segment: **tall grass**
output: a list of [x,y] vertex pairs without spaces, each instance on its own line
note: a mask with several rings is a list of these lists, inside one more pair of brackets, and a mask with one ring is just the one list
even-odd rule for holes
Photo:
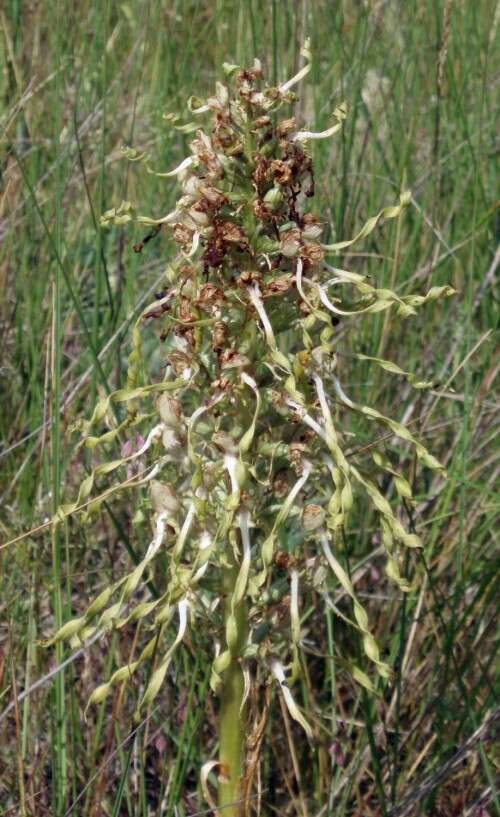
[[[498,53],[494,44],[500,21],[495,2],[316,2],[160,2],[23,4],[9,0],[0,12],[2,166],[0,272],[2,287],[1,495],[0,700],[0,814],[191,815],[203,808],[199,785],[199,767],[216,752],[214,702],[207,691],[209,668],[199,661],[199,644],[187,642],[174,661],[165,696],[137,728],[132,716],[135,699],[119,689],[110,704],[82,715],[95,681],[132,658],[138,648],[124,633],[92,646],[58,673],[37,641],[83,608],[87,600],[143,552],[149,534],[138,507],[106,506],[92,529],[71,520],[52,538],[46,522],[59,502],[73,500],[87,462],[75,453],[71,424],[90,413],[95,397],[122,384],[128,352],[127,329],[151,293],[160,288],[171,246],[157,239],[139,256],[131,248],[143,233],[102,233],[97,227],[101,211],[122,199],[140,200],[145,212],[162,213],[174,202],[175,186],[148,180],[118,159],[121,144],[149,149],[159,169],[168,169],[185,155],[186,137],[165,127],[162,115],[183,108],[187,96],[212,89],[218,65],[225,60],[249,64],[256,52],[279,81],[294,72],[305,35],[311,36],[314,58],[311,81],[302,90],[298,113],[321,131],[338,103],[347,99],[350,115],[340,140],[313,148],[319,204],[333,238],[352,235],[379,204],[406,186],[414,198],[402,221],[390,222],[339,262],[403,293],[450,282],[460,293],[454,300],[431,306],[397,330],[380,315],[360,324],[355,351],[388,357],[439,385],[431,393],[414,399],[401,381],[386,382],[343,348],[341,363],[354,396],[404,418],[448,466],[448,483],[423,476],[400,446],[418,501],[405,520],[424,537],[425,550],[417,567],[419,589],[403,599],[382,577],[368,508],[362,507],[346,534],[345,549],[358,592],[365,601],[379,642],[397,671],[392,693],[375,705],[347,681],[334,660],[334,646],[351,636],[328,610],[303,610],[302,628],[309,652],[303,695],[309,718],[328,711],[323,743],[293,756],[294,742],[277,721],[268,723],[262,767],[262,813],[466,815],[499,813],[492,738],[498,703],[497,647],[495,635],[498,515],[495,377],[499,366],[495,317],[498,310],[498,216],[495,194]],[[48,675],[47,681],[13,705],[28,687]],[[160,368],[152,337],[145,351]],[[353,446],[363,446],[360,429],[353,425]],[[59,664],[71,654],[61,647],[54,659]],[[39,532],[6,544],[39,526]]]

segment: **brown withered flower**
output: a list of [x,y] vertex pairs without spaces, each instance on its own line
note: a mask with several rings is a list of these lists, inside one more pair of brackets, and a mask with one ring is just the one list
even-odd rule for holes
[[176,337],[181,338],[191,347],[194,347],[195,343],[195,337],[194,330],[191,328],[178,324],[173,328],[173,333]]
[[196,314],[192,311],[191,304],[191,299],[187,297],[182,296],[180,300],[178,311],[178,316],[182,321],[187,322],[192,322],[196,320]]
[[279,184],[283,186],[290,185],[294,179],[295,175],[293,165],[280,159],[278,159],[271,162],[269,173],[275,180]]
[[222,369],[232,369],[241,368],[249,365],[250,361],[247,355],[243,354],[233,347],[224,349],[219,355],[219,362]]
[[245,288],[251,285],[259,284],[262,279],[261,273],[255,270],[243,270],[236,280],[236,286]]
[[298,475],[302,475],[305,459],[309,450],[306,444],[299,442],[292,442],[289,446],[289,451],[290,463]]
[[174,241],[180,245],[185,248],[191,246],[193,238],[194,233],[194,229],[188,227],[181,223],[175,223],[173,231],[173,237]]
[[298,255],[301,251],[302,241],[300,228],[293,228],[286,231],[281,234],[280,249],[281,254],[288,258],[292,258]]
[[226,377],[222,377],[214,380],[211,385],[211,389],[215,391],[221,391],[225,392],[230,391],[233,387],[232,382]]
[[225,297],[223,290],[212,283],[206,283],[201,288],[195,303],[202,308],[207,308],[215,306],[219,306],[223,304]]
[[290,488],[290,481],[287,476],[286,472],[282,472],[274,478],[272,486],[273,492],[277,498],[283,498],[287,496],[289,492]]
[[204,201],[206,201],[209,208],[215,211],[219,210],[228,203],[228,198],[223,192],[212,186],[202,186],[200,188]]
[[223,174],[223,170],[221,162],[216,153],[209,137],[201,130],[197,132],[197,138],[193,140],[190,145],[192,151],[196,156],[198,160],[207,170],[213,178],[220,178]]
[[254,154],[253,158],[254,166],[251,174],[251,178],[258,187],[260,186],[269,180],[270,172],[270,161],[265,157],[260,154]]
[[256,130],[271,126],[272,121],[271,118],[268,116],[261,116],[254,120],[253,126]]
[[283,139],[289,135],[293,131],[297,130],[297,123],[295,117],[290,118],[281,120],[277,126],[277,133],[279,138]]
[[226,343],[228,331],[227,326],[223,321],[217,321],[214,326],[213,330],[212,349],[217,352],[222,350]]
[[325,255],[324,251],[318,243],[304,243],[300,250],[300,256],[303,260],[304,264],[304,269],[308,270],[322,263],[324,259]]
[[263,291],[263,297],[265,298],[283,294],[291,288],[292,284],[292,275],[286,274],[276,278],[267,283]]
[[217,234],[223,242],[228,242],[232,243],[237,242],[241,242],[245,240],[245,234],[242,228],[230,221],[226,221],[217,223]]
[[270,221],[273,217],[273,213],[271,209],[265,205],[261,198],[256,198],[252,204],[254,214],[256,218],[262,221]]

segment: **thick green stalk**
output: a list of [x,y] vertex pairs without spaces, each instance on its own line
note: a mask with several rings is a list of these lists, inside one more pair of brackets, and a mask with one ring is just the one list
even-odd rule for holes
[[[233,652],[231,663],[222,675],[222,687],[220,692],[219,749],[219,760],[221,764],[221,781],[219,785],[219,806],[224,808],[224,817],[240,817],[243,813],[243,806],[240,802],[242,795],[240,786],[243,769],[245,734],[245,714],[243,705],[244,691],[244,676],[239,658],[248,633],[247,606],[243,601],[236,610],[238,641]],[[228,572],[223,585],[226,593],[225,610],[225,621],[231,613],[231,598],[239,569],[235,566]]]

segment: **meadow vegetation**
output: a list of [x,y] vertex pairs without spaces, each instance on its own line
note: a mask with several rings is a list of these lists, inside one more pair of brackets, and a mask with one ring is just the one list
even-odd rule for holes
[[[333,262],[404,298],[437,287],[453,286],[455,297],[432,301],[402,322],[386,310],[335,323],[333,334],[344,386],[351,398],[403,423],[446,466],[447,478],[417,457],[411,444],[380,428],[377,441],[409,482],[414,500],[403,495],[397,518],[424,546],[406,552],[400,567],[410,586],[388,579],[376,508],[358,494],[343,534],[341,558],[380,650],[380,663],[392,667],[391,683],[376,678],[360,637],[345,618],[351,616],[349,594],[336,575],[323,576],[300,609],[301,681],[292,688],[306,723],[315,725],[310,742],[274,685],[262,686],[261,700],[268,716],[253,736],[261,751],[251,802],[262,814],[339,815],[492,815],[500,812],[494,737],[498,725],[497,616],[498,546],[498,472],[497,417],[498,213],[495,190],[498,150],[498,9],[493,1],[342,2],[146,3],[8,3],[0,12],[1,173],[0,246],[2,359],[1,388],[0,813],[12,815],[195,815],[207,807],[199,777],[204,764],[217,757],[218,703],[213,691],[213,635],[197,617],[173,655],[161,692],[134,717],[153,670],[142,666],[130,684],[115,684],[106,699],[88,708],[91,693],[117,669],[136,660],[148,638],[145,626],[126,625],[82,648],[60,641],[48,649],[40,643],[65,623],[85,614],[89,602],[138,565],[152,538],[147,490],[105,496],[117,479],[104,471],[96,476],[92,493],[104,496],[88,522],[80,513],[49,524],[61,505],[74,502],[94,460],[78,442],[96,403],[124,385],[135,361],[132,327],[154,295],[169,285],[167,265],[179,252],[170,232],[163,230],[134,252],[149,228],[132,221],[107,231],[100,228],[101,215],[124,200],[140,203],[140,212],[157,217],[172,210],[180,192],[174,180],[156,177],[123,157],[123,145],[146,154],[155,168],[169,170],[186,157],[192,136],[168,115],[186,112],[187,97],[210,95],[226,61],[249,67],[258,56],[272,85],[285,81],[303,65],[302,46],[309,36],[313,63],[292,111],[300,126],[319,132],[332,125],[332,113],[345,100],[349,114],[334,139],[310,142],[315,181],[314,211],[330,244],[354,236],[369,217],[410,189],[408,205],[356,244],[341,249]],[[157,382],[164,374],[165,352],[156,327],[143,325],[139,378]],[[353,419],[343,444],[361,459],[372,455],[374,431]],[[164,555],[146,572],[140,602],[155,602],[170,567]],[[124,458],[144,443],[139,430],[128,443],[114,433],[112,411],[105,460]],[[373,679],[375,695],[346,672],[345,655]],[[412,377],[392,376],[369,359],[390,359]],[[393,475],[388,471],[376,484],[391,503],[396,495]],[[119,480],[138,478],[132,465],[123,464]],[[281,598],[276,597],[272,622],[279,630]],[[174,618],[164,638],[172,644],[179,624]],[[431,382],[431,388],[414,390],[411,380]]]

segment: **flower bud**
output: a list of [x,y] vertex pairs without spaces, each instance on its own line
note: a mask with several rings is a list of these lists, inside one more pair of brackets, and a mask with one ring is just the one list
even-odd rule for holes
[[280,252],[286,257],[290,258],[298,255],[301,247],[300,240],[300,232],[296,229],[292,229],[282,235],[280,246]]
[[227,77],[231,77],[235,72],[240,70],[240,66],[235,64],[227,63],[229,62],[224,62],[222,66],[223,71],[224,73]]
[[264,200],[265,204],[274,210],[279,206],[282,201],[283,197],[281,190],[279,188],[273,187],[265,193]]
[[102,703],[106,698],[110,692],[111,686],[109,683],[104,683],[95,688],[91,695],[89,699],[89,706]]
[[188,212],[192,220],[199,226],[203,227],[209,225],[209,217],[207,213],[199,210],[194,207],[191,207]]
[[302,231],[302,237],[307,240],[314,240],[320,237],[322,230],[321,226],[317,224],[312,224],[305,227]]
[[202,476],[203,485],[207,491],[211,491],[217,484],[220,478],[220,471],[218,466],[214,463],[207,462],[203,467]]
[[180,427],[182,419],[182,404],[178,399],[169,397],[169,396],[165,394],[160,396],[157,402],[157,408],[162,422],[169,428],[176,428]]
[[162,434],[162,442],[165,449],[169,454],[175,458],[181,457],[182,451],[180,442],[174,430],[168,427]]
[[122,201],[118,208],[113,208],[105,212],[102,216],[100,222],[102,227],[111,224],[118,225],[122,225],[132,220],[134,212],[134,209],[130,202],[126,201]]
[[220,82],[216,82],[216,96],[217,100],[222,107],[224,107],[227,105],[229,98],[229,94],[228,87]]
[[176,513],[180,506],[179,500],[171,487],[156,480],[150,482],[150,490],[151,502],[154,510],[158,513],[166,512],[169,513]]
[[309,504],[304,507],[302,515],[302,524],[305,530],[309,532],[315,530],[323,525],[325,520],[325,511],[321,506],[314,504]]
[[201,181],[197,176],[189,175],[183,185],[183,189],[186,195],[190,196],[199,197],[200,193],[200,185]]
[[69,621],[60,628],[52,639],[47,643],[50,644],[58,643],[69,638],[79,632],[82,628],[86,620],[84,616],[79,618],[76,618]]
[[215,432],[212,437],[212,440],[215,445],[225,453],[232,454],[238,454],[238,445],[230,434],[226,432],[221,431],[219,432]]

